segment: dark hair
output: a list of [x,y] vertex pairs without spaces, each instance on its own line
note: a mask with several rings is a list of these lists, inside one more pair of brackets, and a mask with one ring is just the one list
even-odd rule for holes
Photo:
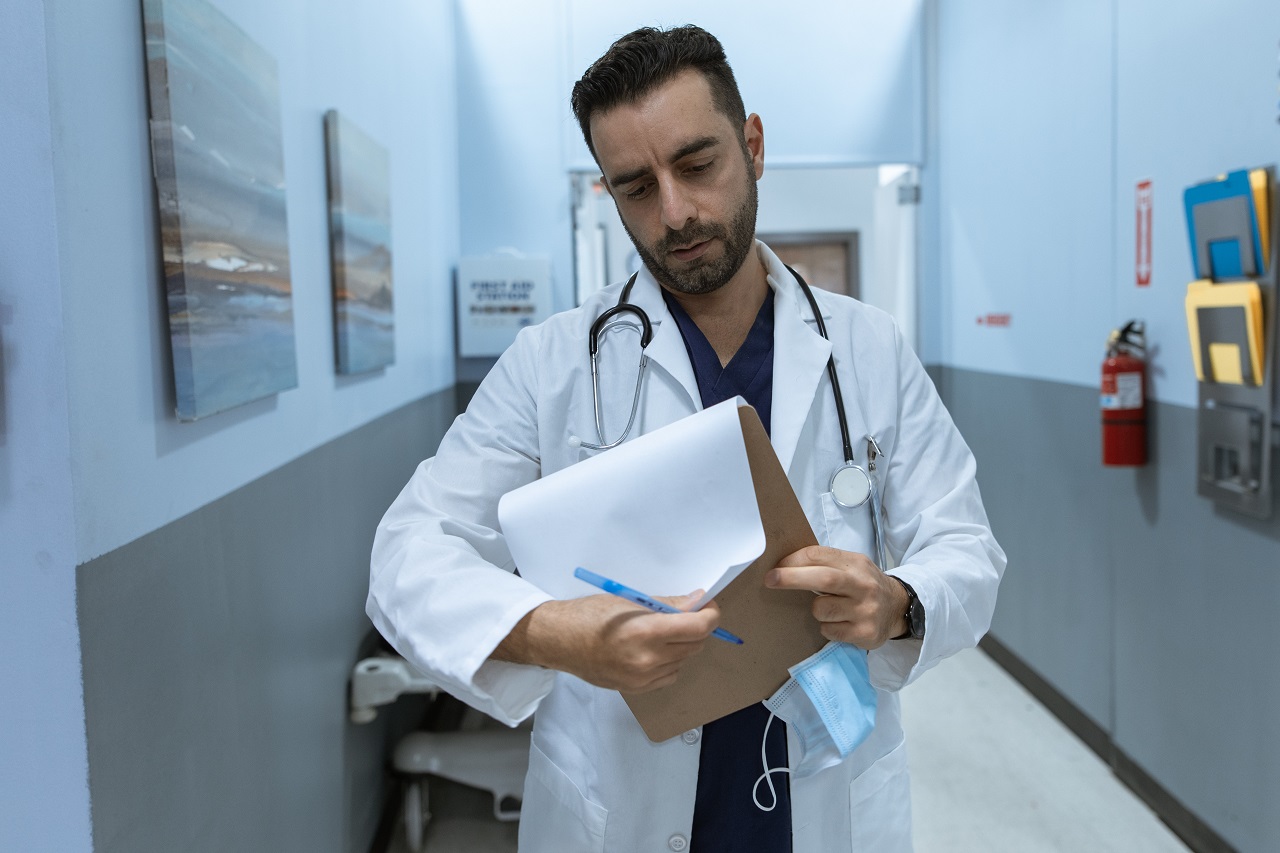
[[591,137],[590,122],[593,115],[624,104],[633,103],[687,69],[698,70],[709,83],[714,107],[731,120],[739,137],[746,119],[742,98],[721,44],[715,36],[693,24],[664,30],[651,27],[640,28],[616,40],[606,53],[594,62],[572,88],[571,105],[593,158],[596,153]]

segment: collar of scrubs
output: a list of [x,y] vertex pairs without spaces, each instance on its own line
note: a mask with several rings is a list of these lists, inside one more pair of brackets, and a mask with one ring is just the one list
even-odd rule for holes
[[[779,258],[763,243],[757,240],[755,247],[766,269],[768,282],[774,293],[774,383],[773,414],[770,432],[771,442],[784,470],[789,469],[815,396],[818,392],[830,394],[830,389],[823,379],[832,347],[817,331],[812,311],[797,282]],[[685,389],[691,404],[697,408],[702,399],[683,338],[661,294],[660,286],[647,268],[641,267],[629,300],[647,313],[654,328],[654,337],[646,351],[651,362],[665,371]],[[824,321],[831,317],[830,309],[822,305],[823,294],[816,292]],[[836,335],[848,332],[828,325],[829,332]]]
[[739,395],[755,408],[767,434],[770,429],[772,390],[774,334],[773,291],[769,290],[746,337],[728,363],[722,366],[718,355],[701,330],[673,296],[664,291],[663,296],[668,308],[681,331],[696,377],[703,407],[707,408]]

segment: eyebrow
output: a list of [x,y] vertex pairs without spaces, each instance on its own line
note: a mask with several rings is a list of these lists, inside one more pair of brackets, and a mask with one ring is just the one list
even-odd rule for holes
[[[719,137],[711,136],[704,136],[687,143],[676,150],[669,159],[669,163],[675,163],[686,157],[721,143]],[[610,179],[610,185],[616,187],[630,183],[649,174],[651,170],[647,167],[642,167],[637,169],[617,175]]]

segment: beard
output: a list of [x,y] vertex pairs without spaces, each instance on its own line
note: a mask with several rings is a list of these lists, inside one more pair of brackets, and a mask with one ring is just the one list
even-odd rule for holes
[[[694,222],[679,231],[668,230],[667,234],[651,247],[645,246],[622,220],[624,227],[642,261],[661,285],[682,294],[699,295],[714,292],[728,283],[741,267],[753,245],[758,204],[758,190],[749,167],[746,182],[746,196],[727,225],[716,222]],[[684,269],[677,271],[659,259],[668,257],[675,247],[687,246],[714,238],[722,239],[725,251],[718,258],[710,260],[697,259]]]

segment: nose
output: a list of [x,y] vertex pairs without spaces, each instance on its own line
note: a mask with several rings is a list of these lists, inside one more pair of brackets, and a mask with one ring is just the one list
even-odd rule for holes
[[666,181],[659,184],[659,190],[661,201],[661,212],[663,224],[672,231],[678,232],[686,225],[697,218],[696,207],[677,181]]

